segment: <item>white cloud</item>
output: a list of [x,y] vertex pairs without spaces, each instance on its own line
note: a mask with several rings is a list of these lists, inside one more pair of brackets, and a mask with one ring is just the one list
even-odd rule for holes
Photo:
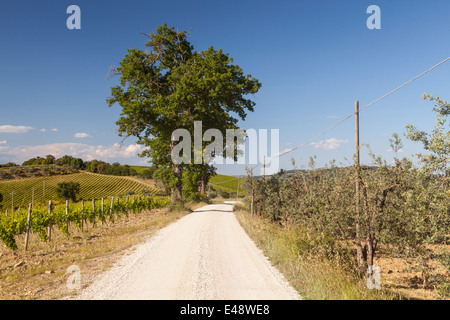
[[77,138],[86,138],[91,137],[89,134],[85,133],[75,133],[74,137]]
[[48,130],[44,128],[43,128],[38,131],[42,132],[46,132]]
[[52,132],[56,132],[59,130],[56,128],[52,128],[51,130]]
[[45,155],[51,154],[58,158],[66,155],[70,155],[88,161],[94,160],[94,159],[106,161],[117,158],[131,158],[137,156],[137,154],[143,150],[142,146],[135,144],[121,147],[120,144],[115,144],[111,146],[103,146],[101,145],[95,146],[79,143],[56,143],[51,144],[32,146],[19,146],[15,147],[1,146],[0,149],[0,161],[11,161],[19,163],[24,161],[30,158],[38,156],[45,157]]
[[7,142],[7,140],[0,140],[0,144],[6,144]]
[[335,138],[331,138],[331,139],[324,140],[317,142],[312,142],[310,145],[317,149],[332,150],[338,149],[343,143],[347,143],[350,141],[348,140],[340,140]]
[[26,126],[2,125],[1,125],[0,128],[0,132],[3,133],[25,133],[35,128],[32,127]]
[[128,147],[122,147],[117,143],[110,147],[98,146],[95,150],[95,154],[96,154],[98,158],[111,158],[122,157],[127,158],[135,156],[142,150],[141,146],[136,144],[127,146]]

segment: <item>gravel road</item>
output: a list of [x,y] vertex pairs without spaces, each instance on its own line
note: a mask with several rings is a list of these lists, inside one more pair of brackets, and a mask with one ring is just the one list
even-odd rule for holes
[[106,272],[102,273],[89,287],[81,290],[78,299],[88,300],[117,299],[202,300],[206,299],[213,300],[282,300],[301,299],[298,293],[289,285],[281,274],[276,270],[243,230],[232,211],[232,202],[217,204],[205,206],[160,230],[145,242],[137,246]]

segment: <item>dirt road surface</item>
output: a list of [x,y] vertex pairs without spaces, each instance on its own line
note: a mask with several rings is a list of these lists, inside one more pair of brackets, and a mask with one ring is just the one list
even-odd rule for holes
[[232,202],[221,204],[214,204],[203,207],[162,229],[143,243],[136,246],[133,250],[107,271],[101,274],[89,287],[81,289],[77,299],[106,299],[110,300],[119,299],[177,300],[181,299],[192,300],[228,300],[281,300],[302,299],[299,295],[286,281],[251,240],[239,224],[232,210]]

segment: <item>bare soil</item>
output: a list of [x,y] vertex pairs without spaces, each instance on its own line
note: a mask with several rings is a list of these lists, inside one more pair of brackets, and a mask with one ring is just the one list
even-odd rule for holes
[[[169,212],[168,208],[164,208],[123,216],[114,222],[108,222],[104,224],[100,222],[94,227],[90,225],[82,232],[75,226],[70,226],[71,237],[64,236],[55,227],[52,232],[52,241],[43,243],[36,234],[31,234],[27,251],[24,250],[24,235],[18,236],[17,240],[19,247],[16,251],[12,251],[0,242],[0,300],[42,299],[46,300],[63,298],[74,293],[67,288],[66,283],[69,277],[67,270],[69,266],[74,265],[79,266],[81,273],[81,283],[82,287],[88,286],[96,275],[108,269],[124,254],[125,250],[139,243],[159,229],[190,213],[190,211]],[[205,204],[196,204],[193,209]]]

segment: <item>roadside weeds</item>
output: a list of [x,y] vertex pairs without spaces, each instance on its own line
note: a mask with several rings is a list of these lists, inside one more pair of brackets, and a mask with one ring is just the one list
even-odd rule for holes
[[81,283],[81,290],[89,285],[97,275],[112,266],[127,250],[140,243],[160,229],[190,213],[194,209],[205,204],[187,204],[184,208],[173,210],[169,208],[156,209],[135,214],[129,212],[128,217],[124,216],[114,222],[98,223],[93,228],[90,224],[82,233],[76,226],[70,226],[70,238],[62,234],[54,227],[52,234],[52,241],[43,243],[36,234],[30,234],[28,251],[24,250],[24,235],[16,237],[19,247],[16,251],[12,251],[0,244],[0,300],[47,300],[60,299],[77,293],[75,289],[68,289],[67,284],[69,275],[67,271],[70,266],[76,266],[80,269]]

